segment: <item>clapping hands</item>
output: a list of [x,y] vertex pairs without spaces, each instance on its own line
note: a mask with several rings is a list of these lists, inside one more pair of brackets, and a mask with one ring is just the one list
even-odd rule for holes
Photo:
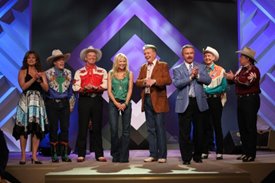
[[42,81],[42,77],[43,73],[41,72],[36,72],[35,77],[34,77],[37,82],[41,83]]
[[254,79],[258,78],[257,77],[256,73],[252,72],[251,72],[248,77],[248,79],[250,82],[251,83]]
[[233,80],[235,76],[233,72],[230,70],[229,72],[225,73],[224,74],[225,78],[228,80]]

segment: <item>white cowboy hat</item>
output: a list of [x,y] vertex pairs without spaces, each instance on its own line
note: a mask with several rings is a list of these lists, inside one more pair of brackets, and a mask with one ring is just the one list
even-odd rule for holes
[[214,55],[215,56],[215,60],[213,61],[217,61],[219,58],[219,54],[217,50],[209,46],[207,46],[206,49],[203,49],[203,53],[210,53]]
[[86,54],[89,52],[94,52],[96,53],[96,57],[97,57],[96,61],[99,61],[101,59],[102,55],[102,54],[101,50],[97,49],[92,46],[88,46],[90,47],[84,49],[80,52],[80,56],[81,60],[85,61]]
[[239,53],[244,55],[250,58],[254,61],[257,62],[255,59],[256,52],[250,48],[249,47],[245,47],[241,50],[235,52],[238,53]]
[[70,58],[70,53],[63,54],[59,49],[55,49],[52,51],[52,55],[47,58],[47,61],[51,63],[53,63],[51,62],[57,58],[63,57],[65,62]]

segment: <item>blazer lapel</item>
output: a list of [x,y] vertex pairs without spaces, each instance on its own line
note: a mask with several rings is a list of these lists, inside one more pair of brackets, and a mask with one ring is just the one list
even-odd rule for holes
[[186,66],[184,62],[182,65],[182,69],[185,76],[189,76],[189,72],[187,67]]
[[151,76],[151,78],[155,78],[155,75],[158,74],[159,66],[159,62],[157,59],[156,64],[153,69]]

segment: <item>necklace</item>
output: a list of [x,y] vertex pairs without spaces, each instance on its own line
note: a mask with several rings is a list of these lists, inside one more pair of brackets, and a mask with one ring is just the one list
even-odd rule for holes
[[119,90],[122,90],[123,89],[122,84],[122,80],[119,80]]
[[125,77],[125,73],[119,73],[121,74],[117,73],[116,79],[118,80],[118,84],[119,84],[118,88],[119,90],[123,90],[123,83],[122,82]]

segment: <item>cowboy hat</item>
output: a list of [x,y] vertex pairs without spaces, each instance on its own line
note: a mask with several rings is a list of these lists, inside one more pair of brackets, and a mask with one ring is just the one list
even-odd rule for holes
[[245,47],[241,50],[236,51],[236,53],[239,53],[246,56],[250,58],[254,61],[257,62],[255,59],[256,52],[250,48],[249,47]]
[[84,49],[80,52],[80,56],[81,60],[85,61],[86,54],[89,52],[95,52],[96,54],[96,58],[97,56],[96,61],[99,61],[101,59],[102,55],[102,54],[101,50],[97,49],[92,46],[88,46],[90,47]]
[[214,61],[217,61],[219,58],[219,54],[217,50],[209,46],[207,46],[205,50],[204,48],[203,51],[204,55],[206,53],[210,53],[214,55],[215,57]]
[[47,61],[51,63],[57,58],[59,58],[63,57],[65,62],[70,58],[70,53],[63,54],[59,49],[55,49],[52,51],[52,55],[47,58]]

